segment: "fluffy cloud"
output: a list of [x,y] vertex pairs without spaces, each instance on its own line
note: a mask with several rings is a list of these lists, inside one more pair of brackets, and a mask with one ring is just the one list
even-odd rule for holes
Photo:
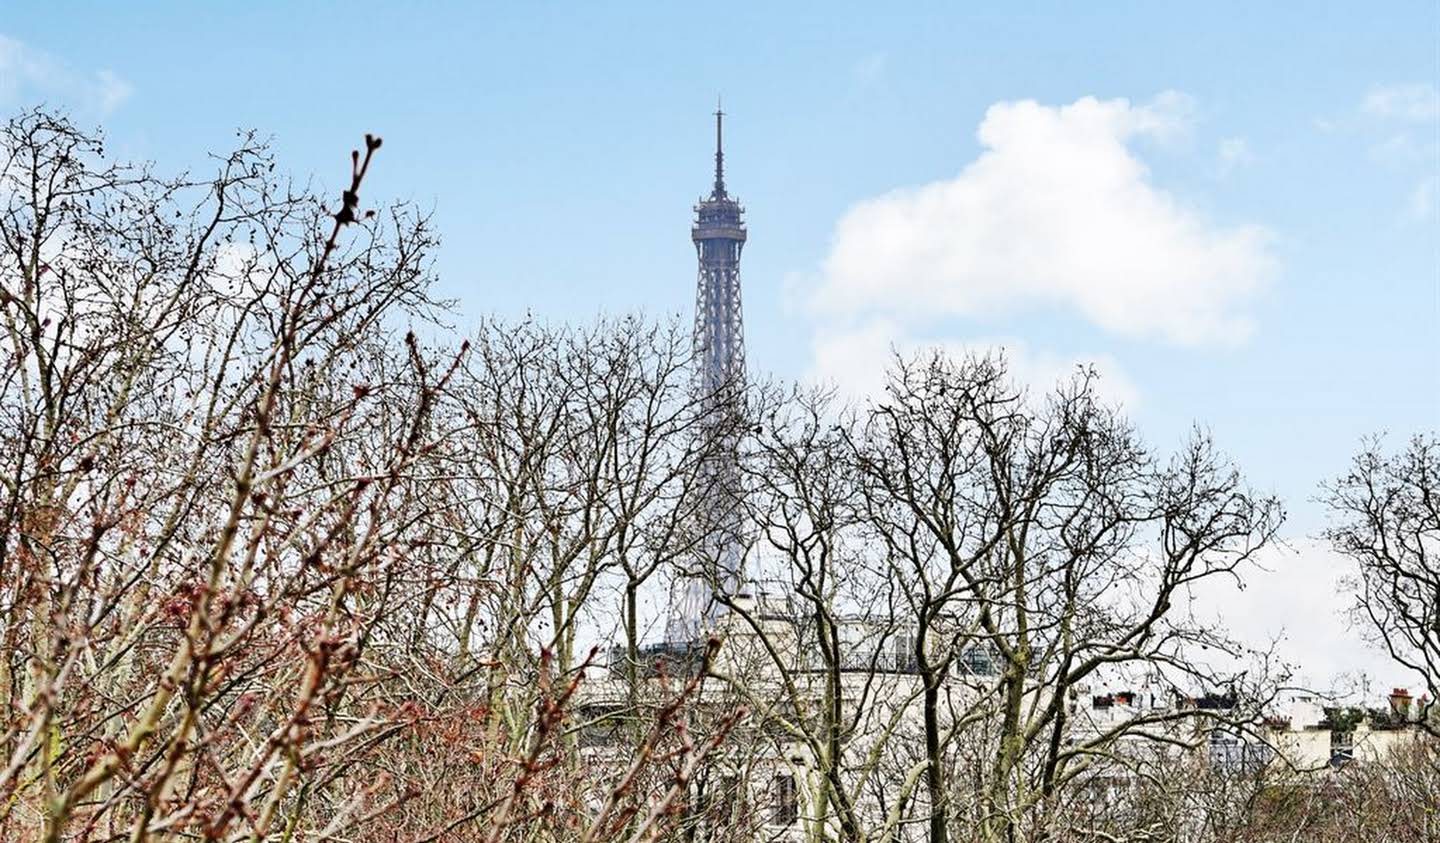
[[70,105],[94,111],[103,116],[118,108],[133,92],[131,86],[107,68],[91,74],[81,72],[51,55],[0,33],[0,104],[25,103],[29,100],[58,99]]
[[867,200],[851,208],[840,221],[811,304],[823,320],[887,317],[909,324],[953,316],[981,316],[1033,307],[1067,307],[1105,330],[1131,337],[1153,337],[1180,344],[1241,341],[1253,330],[1244,305],[1264,284],[1272,266],[1268,232],[1258,225],[1218,226],[1151,182],[1149,171],[1132,146],[1140,138],[1163,140],[1184,132],[1189,124],[1189,99],[1172,92],[1143,105],[1087,97],[1065,106],[1045,106],[1030,100],[990,106],[977,132],[985,151],[953,178]]

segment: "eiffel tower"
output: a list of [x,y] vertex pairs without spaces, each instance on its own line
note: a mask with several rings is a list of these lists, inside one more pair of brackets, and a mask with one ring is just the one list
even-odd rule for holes
[[739,261],[747,236],[741,204],[729,195],[724,182],[723,112],[717,108],[714,181],[711,193],[696,205],[691,235],[697,251],[698,269],[693,345],[697,369],[695,399],[707,417],[703,429],[710,452],[703,466],[701,488],[705,498],[698,517],[703,534],[699,549],[699,570],[683,584],[683,591],[667,623],[667,642],[696,642],[718,614],[714,589],[736,594],[742,581],[743,548],[741,543],[739,500],[742,490],[738,459],[737,415],[745,378],[745,361]]

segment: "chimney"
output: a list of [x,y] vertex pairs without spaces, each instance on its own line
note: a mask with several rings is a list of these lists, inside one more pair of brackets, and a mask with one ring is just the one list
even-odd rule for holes
[[1407,688],[1393,688],[1389,698],[1390,706],[1392,713],[1403,720],[1408,720],[1410,715],[1412,697]]

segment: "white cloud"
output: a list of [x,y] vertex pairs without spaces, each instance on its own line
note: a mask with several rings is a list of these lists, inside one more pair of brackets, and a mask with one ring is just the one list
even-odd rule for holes
[[862,201],[841,218],[811,302],[816,315],[828,320],[888,318],[907,324],[954,316],[984,316],[1023,308],[1066,307],[1110,332],[1133,337],[1156,337],[1176,343],[1238,342],[1254,327],[1243,306],[1264,286],[1273,264],[1267,231],[1258,225],[1216,226],[1151,182],[1149,170],[1131,147],[1140,138],[1165,141],[1189,130],[1191,103],[1184,95],[1169,92],[1144,105],[1088,97],[1058,108],[1028,101],[998,103],[989,108],[977,132],[984,151],[956,177]]
[[0,34],[0,104],[28,104],[45,100],[58,101],[72,106],[94,111],[103,116],[118,108],[133,92],[132,87],[111,70],[104,69],[88,74],[77,70],[51,54]]
[[1139,392],[1112,356],[1104,354],[1070,358],[1033,348],[1023,340],[1012,338],[926,339],[908,336],[893,320],[875,319],[849,331],[822,332],[814,338],[812,346],[812,367],[808,374],[812,380],[834,385],[850,398],[860,399],[878,396],[883,388],[886,371],[896,354],[908,356],[925,349],[938,348],[955,357],[1003,352],[1012,378],[1016,383],[1038,393],[1049,390],[1074,375],[1080,365],[1092,365],[1099,375],[1095,390],[1108,403],[1133,407],[1139,403]]
[[1436,150],[1435,133],[1440,127],[1440,91],[1432,84],[1399,84],[1372,87],[1358,106],[1361,119],[1358,127],[1372,137],[1369,149],[1370,155],[1378,162],[1408,166],[1417,164],[1424,165],[1434,161]]
[[1229,137],[1220,139],[1217,152],[1221,174],[1226,175],[1238,167],[1254,162],[1255,156],[1251,151],[1246,140],[1240,137]]
[[1406,84],[1372,87],[1366,95],[1361,106],[1362,111],[1375,117],[1410,122],[1431,122],[1440,117],[1440,90],[1433,84]]
[[1415,178],[1414,186],[1405,200],[1402,219],[1425,222],[1436,213],[1436,194],[1440,181],[1435,164],[1440,152],[1440,90],[1431,82],[1373,86],[1359,104],[1360,129],[1371,137],[1368,150],[1371,158],[1393,170]]

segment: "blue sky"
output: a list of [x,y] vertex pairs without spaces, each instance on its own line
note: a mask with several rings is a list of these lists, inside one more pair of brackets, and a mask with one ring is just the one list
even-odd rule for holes
[[724,95],[729,184],[747,205],[750,236],[742,268],[751,370],[832,378],[861,393],[889,345],[1009,346],[1021,374],[1041,385],[1076,360],[1098,360],[1111,390],[1157,447],[1175,446],[1196,422],[1208,427],[1256,485],[1286,498],[1296,554],[1275,563],[1277,584],[1313,580],[1317,600],[1333,591],[1334,560],[1312,545],[1324,519],[1315,484],[1341,470],[1364,434],[1388,431],[1394,440],[1440,425],[1440,12],[1433,2],[1360,4],[1152,3],[1062,4],[904,4],[902,12],[874,15],[875,4],[385,4],[326,4],[5,4],[0,20],[0,107],[50,102],[107,129],[114,152],[180,170],[229,145],[238,126],[271,132],[284,166],[333,186],[346,171],[346,153],[366,130],[386,138],[367,197],[412,199],[434,211],[443,239],[441,286],[468,314],[533,312],[562,321],[633,309],[688,315],[695,285],[689,207],[708,185],[714,98]]

